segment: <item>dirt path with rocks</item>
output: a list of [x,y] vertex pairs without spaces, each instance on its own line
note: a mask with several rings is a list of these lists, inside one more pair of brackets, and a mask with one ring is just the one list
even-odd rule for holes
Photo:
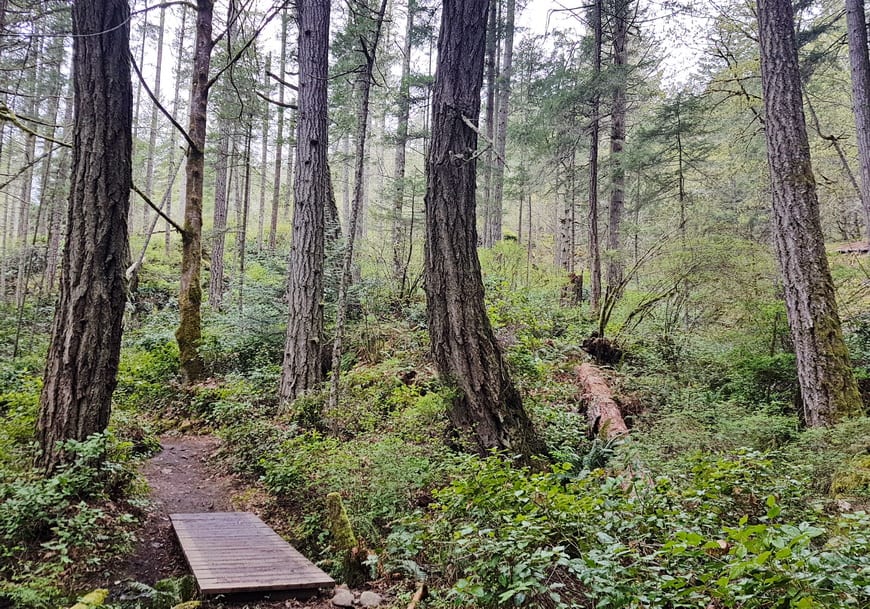
[[[212,436],[186,436],[166,436],[159,438],[162,450],[145,463],[140,470],[150,488],[149,498],[151,502],[146,518],[137,532],[137,547],[120,569],[122,575],[114,582],[137,581],[151,585],[162,579],[187,575],[189,571],[173,531],[169,517],[171,513],[233,511],[233,495],[242,489],[240,483],[232,477],[218,471],[212,463],[214,455],[220,445],[220,440]],[[252,609],[273,609],[287,607],[305,607],[309,609],[330,609],[334,607],[328,600],[315,599],[304,603],[295,600],[236,604],[212,601],[208,603],[207,607],[242,606]]]

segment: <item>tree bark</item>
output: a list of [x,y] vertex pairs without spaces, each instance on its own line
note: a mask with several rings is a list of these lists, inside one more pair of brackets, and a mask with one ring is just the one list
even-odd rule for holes
[[870,54],[868,54],[868,33],[863,0],[847,0],[845,1],[852,90],[852,103],[855,119],[861,181],[860,196],[865,224],[865,237],[870,244]]
[[129,5],[123,0],[95,0],[72,4],[74,61],[75,113],[73,137],[73,166],[60,293],[45,370],[37,430],[41,451],[36,464],[49,472],[65,459],[58,442],[70,439],[82,440],[107,428],[119,359],[122,320],[126,299],[125,270],[128,254],[127,223],[132,175],[132,90],[129,61]]
[[196,29],[188,134],[191,140],[187,153],[185,192],[185,208],[182,241],[182,259],[179,301],[180,321],[175,334],[179,347],[180,371],[183,382],[189,384],[201,378],[203,371],[203,363],[198,351],[201,338],[201,310],[202,290],[200,282],[202,249],[202,220],[204,165],[209,87],[209,72],[212,47],[213,0],[197,0]]
[[321,303],[323,291],[324,233],[324,209],[327,193],[327,82],[330,0],[298,0],[297,5],[299,38],[298,47],[299,81],[297,133],[297,156],[294,195],[295,202],[288,288],[289,316],[279,394],[285,404],[314,387],[321,379],[321,347],[323,316]]
[[787,313],[797,360],[797,367],[806,424],[812,426],[826,425],[861,409],[861,401],[844,342],[822,235],[816,186],[812,169],[804,114],[791,0],[757,0],[762,81],[765,110],[765,130],[772,196],[774,241],[784,286]]
[[586,404],[589,435],[596,436],[600,435],[607,439],[627,435],[628,429],[606,381],[597,367],[589,363],[584,363],[575,370],[583,388],[582,400]]
[[457,388],[456,396],[449,410],[450,420],[456,429],[471,434],[477,449],[482,453],[494,448],[527,458],[543,449],[523,408],[520,396],[512,382],[486,313],[480,264],[476,252],[477,236],[475,210],[477,132],[483,71],[488,0],[446,0],[443,4],[432,115],[432,138],[426,161],[427,178],[425,266],[428,322],[433,358],[442,377]]

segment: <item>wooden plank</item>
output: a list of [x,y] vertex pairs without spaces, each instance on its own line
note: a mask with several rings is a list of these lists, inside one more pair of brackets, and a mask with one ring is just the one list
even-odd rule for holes
[[332,588],[336,582],[313,564],[252,513],[244,512],[214,512],[190,514],[171,514],[170,518],[187,561],[204,595],[283,591],[313,592],[320,588]]

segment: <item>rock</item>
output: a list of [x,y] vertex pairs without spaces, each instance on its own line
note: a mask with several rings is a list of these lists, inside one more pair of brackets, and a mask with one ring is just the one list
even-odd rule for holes
[[335,606],[340,607],[353,607],[355,599],[353,593],[346,589],[340,588],[336,589],[334,597],[331,599],[331,603]]
[[378,594],[372,591],[364,591],[360,596],[359,601],[361,606],[371,608],[380,606],[382,602],[382,597]]

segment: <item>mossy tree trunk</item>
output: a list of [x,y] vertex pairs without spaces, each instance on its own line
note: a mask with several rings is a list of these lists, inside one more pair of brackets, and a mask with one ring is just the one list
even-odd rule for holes
[[213,44],[212,29],[214,6],[212,0],[197,0],[196,31],[190,104],[188,134],[189,139],[187,151],[184,220],[182,239],[182,258],[179,302],[180,320],[175,335],[179,346],[180,372],[185,383],[195,382],[203,375],[203,363],[199,351],[201,336],[201,306],[202,298],[201,275],[203,187],[210,61]]
[[792,5],[790,0],[757,0],[763,95],[765,108],[765,131],[771,184],[775,248],[783,280],[787,313],[797,359],[797,367],[806,424],[813,426],[829,424],[860,409],[861,401],[843,338],[835,301],[834,289],[825,251],[815,182],[810,160],[810,154],[805,122]]

